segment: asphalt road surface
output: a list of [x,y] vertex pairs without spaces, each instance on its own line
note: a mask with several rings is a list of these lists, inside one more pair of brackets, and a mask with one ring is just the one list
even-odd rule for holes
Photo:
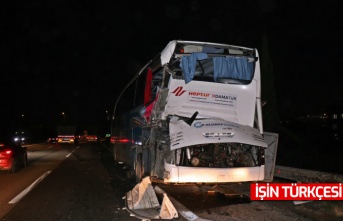
[[[106,221],[129,220],[139,220],[135,217],[131,217],[128,212],[124,209],[125,204],[122,198],[128,190],[132,189],[134,184],[126,179],[125,176],[118,167],[115,167],[107,149],[100,144],[96,143],[88,143],[90,144],[73,145],[69,144],[63,145],[56,144],[50,145],[38,145],[28,146],[29,158],[29,163],[28,167],[21,169],[15,174],[9,174],[5,171],[0,171],[1,188],[0,193],[1,202],[0,209],[5,214],[1,214],[1,220],[17,221],[44,220],[102,220]],[[32,187],[30,191],[17,202],[13,203],[15,196],[20,195],[21,190],[27,187],[41,179],[39,183]],[[11,192],[10,196],[4,192]],[[17,182],[19,186],[15,185]],[[19,185],[23,183],[26,185]]]
[[[69,220],[92,221],[128,221],[141,220],[136,217],[132,217],[125,208],[125,203],[123,199],[126,193],[134,188],[135,183],[128,179],[123,168],[115,164],[107,147],[101,143],[83,143],[79,145],[41,144],[28,146],[29,165],[14,174],[10,174],[6,171],[0,171],[0,220],[5,221]],[[277,220],[281,221],[296,220],[300,221],[327,220],[342,220],[343,215],[342,202],[311,202],[296,206],[293,202],[287,201],[262,202],[249,200],[249,191],[248,184],[215,185],[225,194],[214,193],[212,186],[186,185],[159,185],[164,191],[181,206],[175,204],[180,215],[172,221],[183,221],[187,220],[198,221],[202,220],[225,221],[269,221]],[[227,198],[226,193],[244,193],[246,197],[238,197],[234,195]]]

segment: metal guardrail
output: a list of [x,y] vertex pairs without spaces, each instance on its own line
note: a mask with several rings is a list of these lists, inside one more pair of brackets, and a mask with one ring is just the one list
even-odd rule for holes
[[326,182],[326,183],[330,182],[334,183],[339,182],[343,182],[343,175],[331,173],[309,170],[305,169],[295,168],[284,166],[276,165],[275,168],[274,173],[274,177],[297,181],[298,182],[312,183],[319,182]]

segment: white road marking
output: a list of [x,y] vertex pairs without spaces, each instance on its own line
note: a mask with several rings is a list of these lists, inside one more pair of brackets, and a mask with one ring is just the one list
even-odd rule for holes
[[18,202],[28,193],[39,183],[52,171],[48,171],[40,177],[29,186],[25,189],[19,194],[10,201],[9,204],[14,204]]
[[67,158],[72,155],[73,152],[77,150],[80,146],[77,146],[76,149],[75,149],[70,153],[65,157]]

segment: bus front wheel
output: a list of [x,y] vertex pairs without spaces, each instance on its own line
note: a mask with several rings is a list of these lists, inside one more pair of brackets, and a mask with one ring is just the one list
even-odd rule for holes
[[140,181],[142,180],[144,171],[143,170],[142,153],[141,153],[137,155],[135,169],[135,173],[136,183],[142,182]]

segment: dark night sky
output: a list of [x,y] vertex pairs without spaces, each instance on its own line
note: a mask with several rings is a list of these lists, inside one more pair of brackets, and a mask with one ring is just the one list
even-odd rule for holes
[[96,122],[106,118],[105,110],[112,111],[116,97],[127,81],[139,68],[164,48],[170,40],[176,39],[217,42],[257,48],[262,53],[261,37],[266,33],[273,66],[278,107],[281,115],[296,115],[327,106],[330,102],[343,101],[341,61],[342,57],[343,21],[340,16],[343,4],[340,0],[318,1],[278,1],[274,0],[210,1],[185,0],[169,1],[89,1],[35,0],[25,1],[4,0],[0,2],[1,36],[0,50],[1,62],[0,90],[2,122],[20,122],[22,112],[30,123],[52,123],[61,118],[61,112],[64,111],[68,120],[75,122]]

